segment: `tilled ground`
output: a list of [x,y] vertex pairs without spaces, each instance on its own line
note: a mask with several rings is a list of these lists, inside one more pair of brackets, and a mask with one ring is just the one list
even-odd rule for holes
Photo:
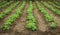
[[[45,19],[43,14],[39,11],[38,10],[36,6],[35,2],[33,2],[34,8],[33,13],[36,19],[36,23],[37,29],[36,31],[33,31],[26,29],[26,19],[27,15],[26,12],[28,11],[26,11],[29,5],[29,3],[26,3],[26,4],[23,10],[22,11],[22,15],[11,25],[11,29],[7,31],[0,31],[0,35],[60,35],[60,26],[59,22],[60,24],[59,20],[60,22],[60,17],[52,12],[52,11],[48,9],[43,5],[41,4],[42,7],[53,17],[55,22],[57,23],[58,27],[55,29],[50,29],[48,25],[48,23]],[[17,6],[14,10],[10,11],[12,12],[7,15],[1,20],[0,21],[0,26],[2,26],[6,20],[7,20],[10,15],[14,14],[14,13],[16,10],[20,5],[21,4],[17,5]]]

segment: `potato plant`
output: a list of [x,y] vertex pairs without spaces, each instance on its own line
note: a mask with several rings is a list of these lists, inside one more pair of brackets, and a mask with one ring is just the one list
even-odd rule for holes
[[25,23],[27,23],[26,27],[31,30],[35,31],[37,29],[36,24],[36,20],[33,14],[33,11],[34,7],[32,1],[30,1],[30,4],[27,10],[27,22]]
[[0,7],[1,6],[8,1],[3,1],[5,2],[0,3]]
[[56,2],[52,2],[55,4],[59,6],[60,6],[60,3]]
[[55,5],[53,2],[47,2],[50,4],[55,8],[60,9],[60,6]]
[[11,2],[8,2],[5,4],[1,6],[0,7],[1,8],[3,8],[11,4],[13,1],[9,1]]
[[56,14],[60,16],[60,10],[57,9],[52,6],[51,6],[47,3],[46,2],[42,2],[43,5],[52,11]]
[[13,6],[11,6],[4,11],[0,14],[0,19],[4,18],[4,16],[8,14],[17,6],[19,2],[15,2],[17,3],[13,4]]
[[22,4],[21,5],[20,7],[19,5],[19,7],[14,14],[9,17],[1,28],[3,29],[1,30],[9,30],[10,29],[10,25],[17,19],[18,19],[21,14],[21,12],[24,7],[26,3],[24,0]]
[[46,20],[46,21],[50,22],[50,27],[52,28],[56,28],[57,24],[54,22],[54,18],[48,14],[48,12],[41,6],[41,2],[40,4],[37,0],[36,3],[36,4],[39,11],[42,12],[42,13],[44,16]]

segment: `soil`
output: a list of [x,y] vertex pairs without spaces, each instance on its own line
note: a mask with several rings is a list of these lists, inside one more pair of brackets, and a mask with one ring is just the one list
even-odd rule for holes
[[2,26],[9,17],[10,16],[14,13],[19,6],[18,4],[16,8],[15,6],[15,10],[14,8],[10,13],[5,16],[4,17],[4,18],[0,20],[0,28]]
[[[57,28],[56,29],[51,29],[49,28],[49,30],[48,31],[50,31],[53,35],[60,35],[60,31],[59,31],[60,30],[60,16],[56,15],[54,12],[50,10],[41,4],[41,5],[54,18],[54,20],[57,23]],[[58,33],[59,32],[59,33]]]
[[16,24],[13,30],[15,30],[17,32],[21,32],[25,29],[26,23],[26,15],[27,17],[26,11],[28,7],[28,5],[27,3],[24,9],[23,8],[22,14],[16,22]]
[[15,3],[13,1],[12,4],[9,5],[3,8],[2,7],[0,11],[2,11],[0,13],[7,9],[8,8],[13,4]]
[[53,12],[42,5],[43,8],[54,18],[54,20],[58,25],[60,28],[60,16],[57,15]]
[[[58,25],[56,29],[52,29],[48,27],[48,23],[45,19],[43,14],[39,11],[38,10],[34,1],[33,4],[34,8],[33,13],[36,19],[36,22],[37,30],[35,31],[28,30],[26,27],[26,18],[27,16],[26,11],[29,5],[29,3],[26,3],[26,5],[22,11],[21,10],[22,13],[16,21],[14,22],[13,23],[11,26],[10,30],[5,31],[1,31],[0,29],[0,35],[60,35],[60,23],[59,25],[60,21],[59,23],[60,19],[60,16],[57,15],[50,10],[45,7],[45,6],[41,4],[42,7],[54,18],[54,20],[57,24]],[[14,9],[7,15],[1,20],[0,21],[0,28],[9,17],[10,16],[13,14],[14,14],[14,11],[15,13],[17,9],[20,5],[21,4],[17,5],[18,6]]]
[[36,18],[38,23],[37,22],[38,28],[39,30],[45,32],[48,28],[47,23],[44,19],[44,18],[43,14],[39,11],[38,10],[35,3],[34,4],[34,14]]

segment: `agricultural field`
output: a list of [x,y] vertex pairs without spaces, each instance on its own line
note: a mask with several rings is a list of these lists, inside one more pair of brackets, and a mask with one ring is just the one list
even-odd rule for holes
[[8,1],[2,1],[4,2],[0,2],[0,35],[60,35],[60,1],[47,1],[49,2],[43,1],[33,1],[35,2],[31,1],[27,1],[29,2],[23,1],[18,1],[14,2],[16,1],[12,1],[6,2]]

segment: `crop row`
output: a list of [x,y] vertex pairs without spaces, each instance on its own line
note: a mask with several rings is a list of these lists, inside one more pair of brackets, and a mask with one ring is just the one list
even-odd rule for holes
[[52,28],[56,28],[57,25],[56,24],[54,21],[53,17],[49,14],[48,15],[48,11],[47,13],[46,10],[41,6],[41,2],[40,4],[37,0],[36,3],[38,9],[44,16],[46,20],[46,21],[50,22],[50,25],[48,25]]
[[36,30],[36,20],[33,14],[33,11],[34,7],[32,1],[30,1],[29,6],[27,10],[27,20],[26,24],[27,23],[26,27],[28,28],[26,29],[34,30],[32,31]]
[[55,13],[55,14],[60,15],[60,10],[57,9],[52,6],[51,6],[46,2],[42,2],[43,5]]
[[55,5],[54,2],[47,2],[50,4],[54,7],[58,9],[60,9],[60,6]]
[[4,11],[0,14],[0,19],[4,18],[4,16],[8,14],[17,6],[19,2],[15,2],[17,3],[13,4],[13,6],[11,6]]
[[[2,27],[2,30],[9,30],[11,25],[15,20],[19,18],[20,15],[21,17],[21,13],[23,12],[21,12],[24,7],[26,3],[24,0],[22,4],[21,5],[20,7],[19,5],[19,7],[13,15],[9,16],[9,17],[6,21]],[[17,3],[18,3],[18,2],[17,1]]]
[[8,1],[3,1],[5,2],[0,3],[0,6],[7,2]]
[[9,1],[11,2],[8,2],[5,4],[1,6],[0,7],[1,8],[3,8],[11,4],[13,1]]
[[57,5],[60,6],[60,3],[56,2],[53,3]]

